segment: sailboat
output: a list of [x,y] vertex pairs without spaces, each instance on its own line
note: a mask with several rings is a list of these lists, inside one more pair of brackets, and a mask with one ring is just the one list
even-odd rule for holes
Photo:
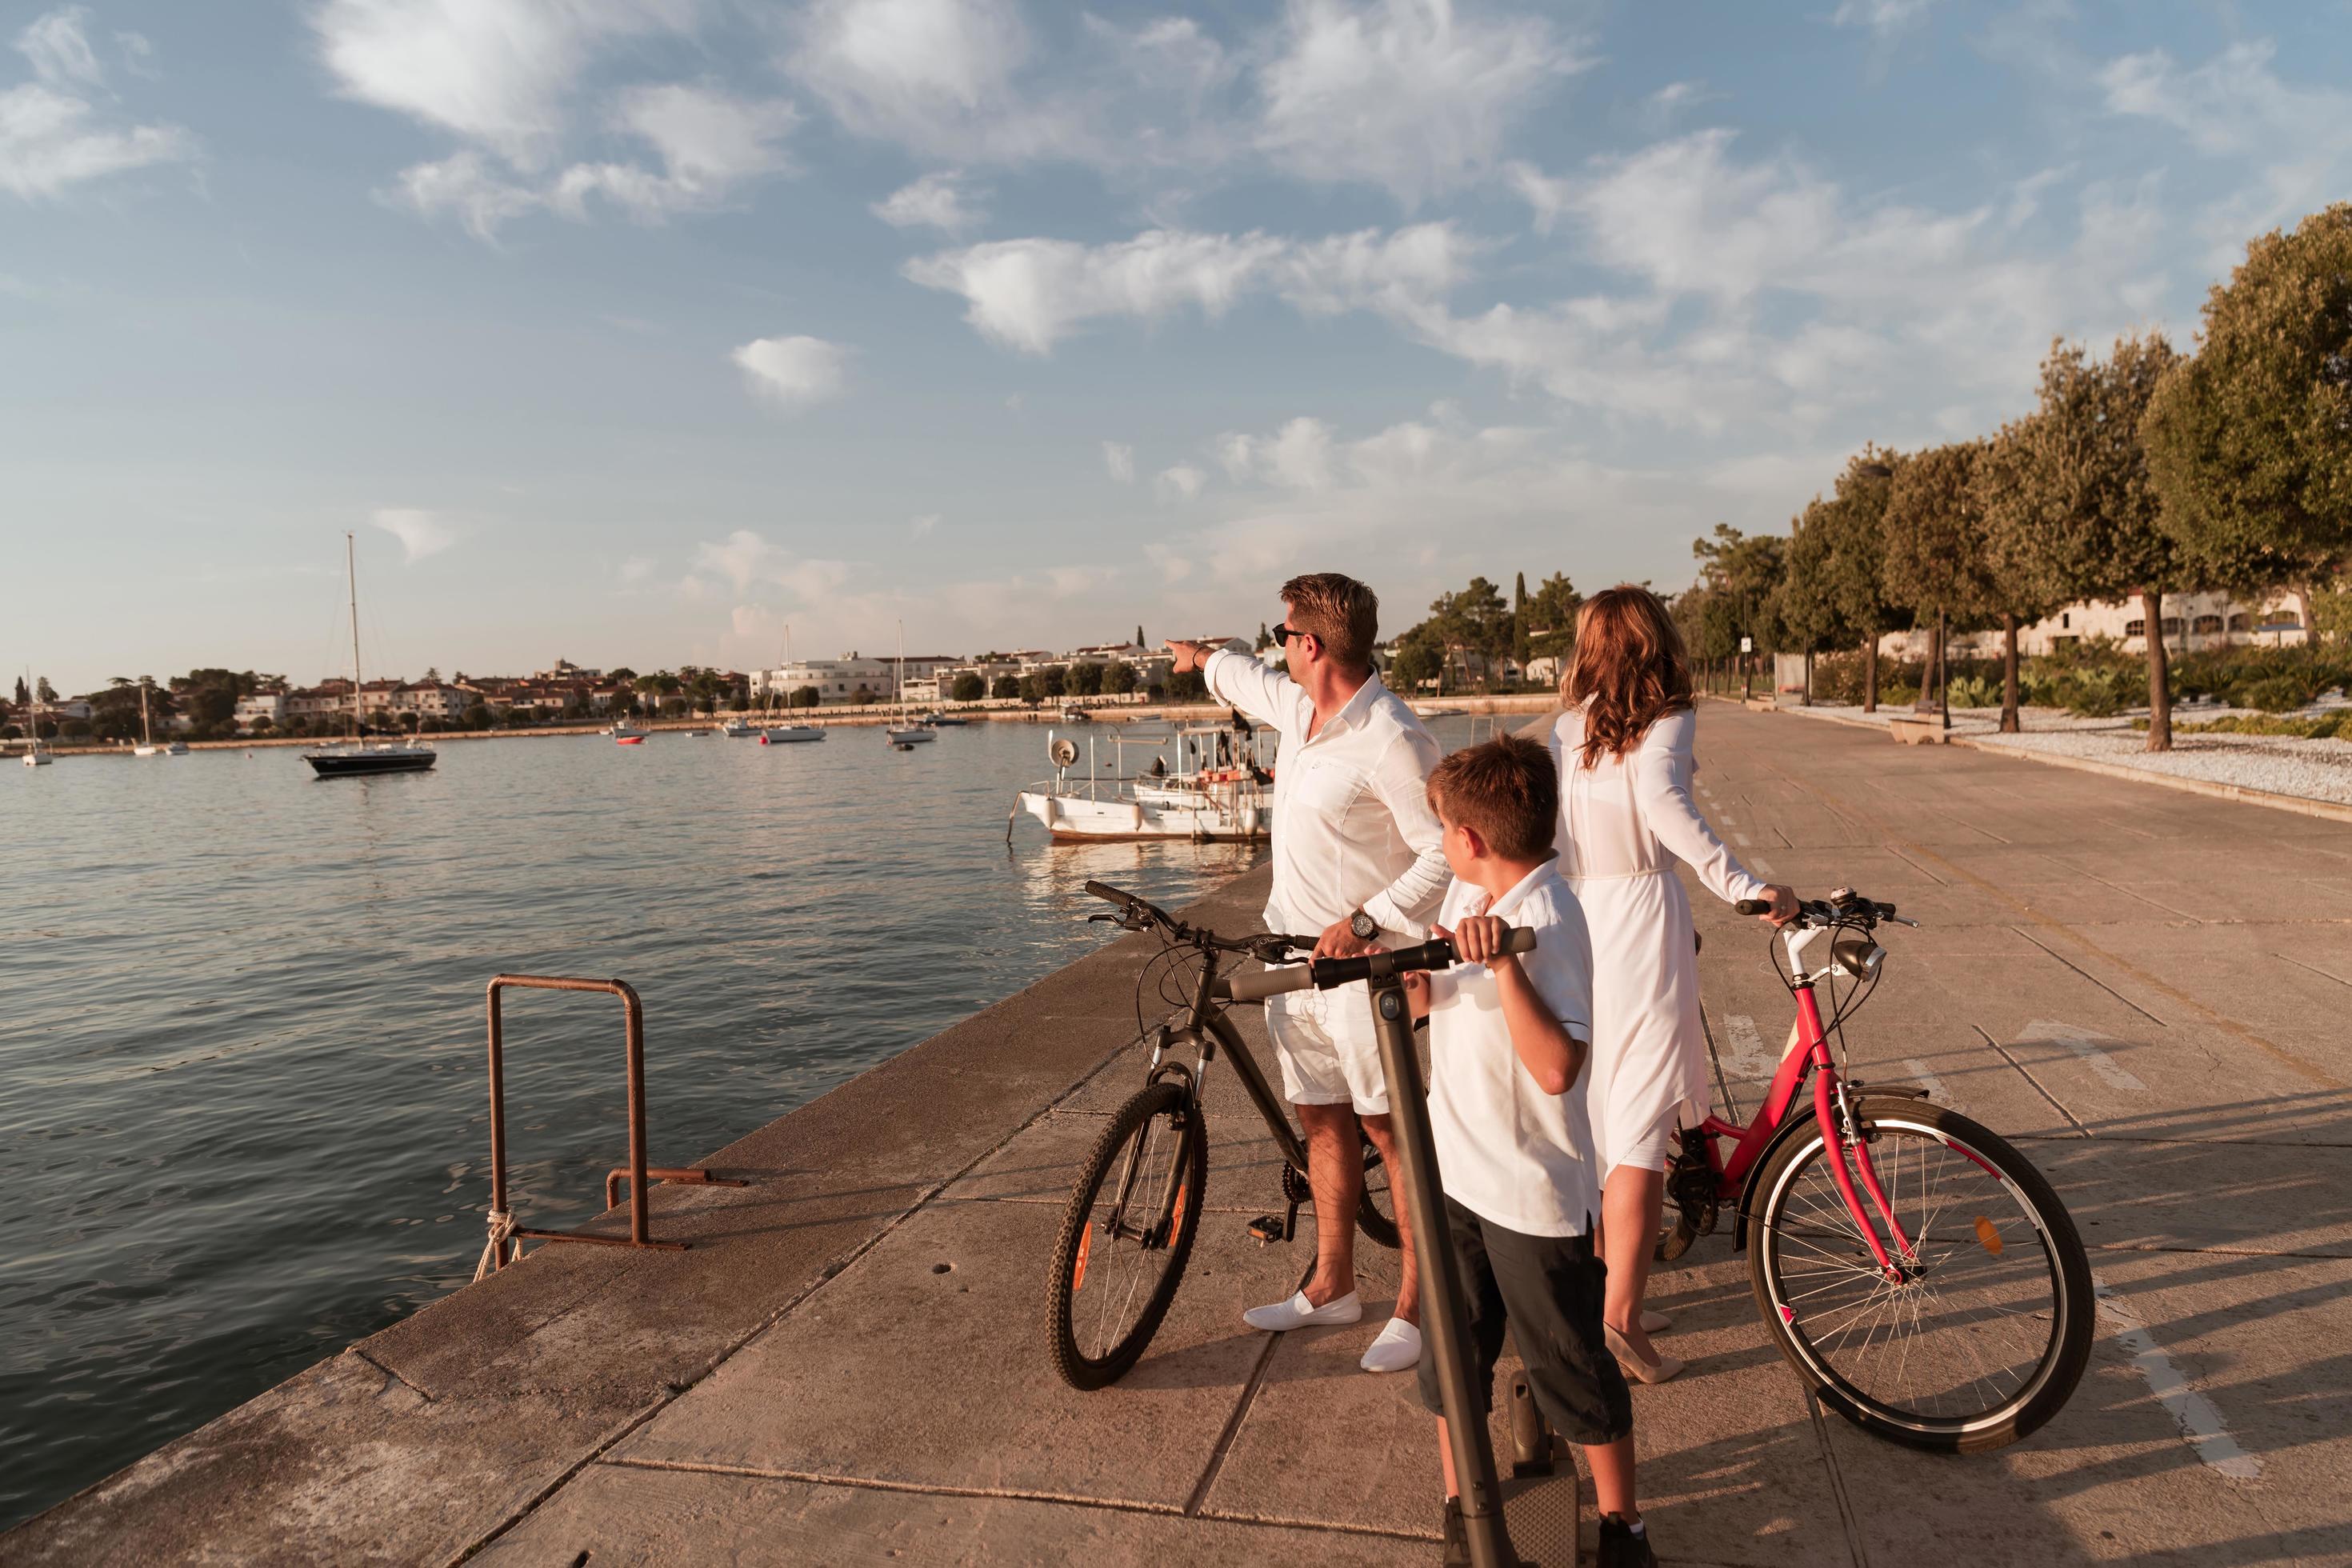
[[904,709],[903,689],[904,663],[903,642],[903,620],[898,626],[897,667],[894,679],[894,706],[897,711],[897,723],[885,728],[886,739],[895,747],[907,748],[917,742],[936,741],[938,731],[927,724],[908,722]]
[[[767,692],[763,695],[762,723],[759,732],[759,743],[764,745],[795,742],[824,742],[827,736],[824,728],[813,725],[794,723],[774,723],[768,710],[774,698],[774,684],[772,679]],[[783,666],[790,666],[790,628],[788,624],[784,631]]]
[[143,678],[140,685],[142,742],[133,748],[134,755],[143,757],[161,754],[163,750],[152,742],[148,696],[149,685]]
[[436,751],[411,742],[398,745],[369,744],[364,738],[363,710],[364,687],[362,679],[356,591],[355,546],[352,534],[347,531],[347,574],[349,584],[353,652],[352,728],[349,745],[333,745],[305,752],[304,758],[320,779],[431,770],[438,759]]
[[38,683],[32,681],[27,671],[27,684],[31,694],[28,700],[29,714],[27,749],[22,759],[23,765],[29,767],[52,765],[55,758],[38,734],[41,711]]

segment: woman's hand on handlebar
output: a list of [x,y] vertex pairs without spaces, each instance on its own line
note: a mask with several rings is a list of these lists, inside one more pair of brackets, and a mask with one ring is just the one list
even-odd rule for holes
[[1768,906],[1758,911],[1758,918],[1777,929],[1785,925],[1800,914],[1800,901],[1792,888],[1783,885],[1767,885],[1767,899],[1748,901]]

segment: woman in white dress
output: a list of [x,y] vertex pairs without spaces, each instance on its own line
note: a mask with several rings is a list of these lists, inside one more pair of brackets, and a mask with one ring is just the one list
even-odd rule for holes
[[1691,797],[1695,721],[1685,647],[1664,604],[1646,589],[1623,584],[1595,596],[1580,612],[1576,647],[1561,689],[1566,709],[1549,742],[1560,773],[1559,872],[1581,902],[1594,952],[1593,1036],[1585,1085],[1603,1179],[1601,1245],[1608,1272],[1603,1315],[1612,1348],[1631,1375],[1654,1384],[1681,1371],[1682,1362],[1656,1352],[1647,1334],[1670,1325],[1642,1304],[1678,1120],[1695,1124],[1709,1099],[1693,917],[1675,864],[1689,864],[1706,889],[1723,900],[1769,899],[1775,925],[1795,914],[1795,894],[1748,873],[1713,831]]

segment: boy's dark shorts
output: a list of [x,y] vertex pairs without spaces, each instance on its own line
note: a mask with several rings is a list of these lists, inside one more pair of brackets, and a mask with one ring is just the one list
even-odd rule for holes
[[[1563,1237],[1527,1236],[1485,1219],[1448,1197],[1445,1201],[1448,1229],[1463,1277],[1475,1362],[1472,1376],[1483,1410],[1491,1409],[1493,1373],[1507,1325],[1522,1360],[1535,1400],[1553,1429],[1570,1443],[1599,1446],[1630,1435],[1633,1424],[1629,1387],[1605,1341],[1602,1311],[1606,1267],[1594,1257],[1590,1235]],[[1432,1413],[1444,1414],[1433,1353],[1425,1346],[1417,1371],[1422,1401]]]

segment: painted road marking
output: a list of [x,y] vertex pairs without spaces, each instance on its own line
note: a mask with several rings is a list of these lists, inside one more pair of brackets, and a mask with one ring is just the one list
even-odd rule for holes
[[1725,1030],[1729,1047],[1723,1055],[1723,1066],[1727,1076],[1745,1081],[1769,1080],[1776,1075],[1780,1058],[1764,1046],[1753,1018],[1746,1016],[1726,1016]]
[[1732,836],[1735,843],[1745,847],[1749,845],[1751,841],[1748,836],[1743,832],[1735,831]]
[[1965,1110],[1960,1102],[1951,1095],[1938,1077],[1917,1058],[1908,1058],[1905,1064],[1912,1076],[1913,1080],[1927,1090],[1931,1100],[1956,1110]]
[[1775,871],[1762,857],[1752,855],[1748,858],[1747,865],[1758,875],[1769,879],[1776,875]]
[[2189,1384],[2122,1297],[2095,1272],[2093,1278],[2098,1303],[2117,1330],[2115,1338],[2202,1462],[2232,1479],[2252,1481],[2262,1479],[2260,1461],[2244,1450],[2226,1429],[2219,1408]]
[[2029,1023],[2015,1045],[2043,1043],[2061,1045],[2084,1061],[2104,1082],[2117,1089],[2142,1094],[2148,1093],[2147,1086],[2093,1042],[2112,1039],[2095,1031],[2082,1030],[2058,1021],[2038,1019]]

